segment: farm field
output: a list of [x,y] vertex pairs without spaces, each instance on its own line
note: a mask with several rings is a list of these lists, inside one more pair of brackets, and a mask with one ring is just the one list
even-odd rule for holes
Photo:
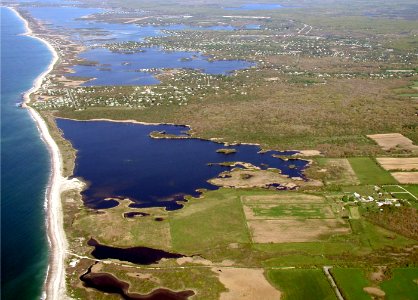
[[362,289],[365,287],[370,286],[370,281],[366,279],[366,272],[364,269],[346,268],[332,268],[331,273],[339,288],[345,300],[372,300],[371,296]]
[[269,243],[304,242],[320,240],[325,240],[334,235],[342,234],[346,234],[350,232],[348,224],[335,216],[330,204],[325,203],[325,199],[314,195],[293,193],[294,199],[290,193],[281,195],[263,197],[259,196],[242,197],[241,200],[244,205],[244,210],[251,235],[253,241],[257,243]]
[[316,269],[290,269],[288,270],[269,270],[267,273],[267,279],[283,293],[283,299],[287,300],[296,299],[294,300],[315,299],[333,300],[337,299],[333,291],[322,270]]
[[396,170],[409,171],[418,170],[418,158],[394,158],[382,157],[376,159],[381,166],[385,169],[389,171]]
[[404,184],[418,184],[418,172],[391,172],[392,175],[399,183]]
[[349,161],[361,184],[393,184],[398,182],[391,176],[391,174],[379,166],[372,158],[366,157],[359,157],[357,158],[349,158]]
[[355,173],[347,158],[317,158],[316,160],[324,173],[326,174],[324,180],[326,185],[356,185],[360,183],[360,182]]
[[414,267],[410,268],[397,268],[392,270],[391,279],[384,281],[379,285],[386,294],[386,299],[391,300],[412,300],[417,298],[418,292],[418,287],[417,283],[418,277],[418,268]]

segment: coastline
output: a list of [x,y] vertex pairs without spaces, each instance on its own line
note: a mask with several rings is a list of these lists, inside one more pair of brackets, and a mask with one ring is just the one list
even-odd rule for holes
[[37,111],[31,107],[27,105],[30,101],[30,95],[39,89],[45,76],[49,74],[53,69],[59,58],[57,53],[49,42],[34,35],[27,20],[13,7],[9,7],[24,24],[25,28],[24,35],[38,40],[47,46],[48,50],[52,53],[52,59],[46,70],[43,72],[34,80],[32,88],[24,93],[22,107],[28,109],[29,114],[35,122],[41,137],[47,147],[50,154],[51,166],[49,180],[45,195],[46,224],[48,241],[50,249],[49,261],[46,276],[42,298],[45,299],[63,299],[67,298],[66,293],[65,270],[65,262],[66,252],[68,248],[66,237],[63,226],[63,214],[60,193],[62,183],[65,179],[62,176],[62,161],[61,154],[57,145],[50,134],[46,123]]

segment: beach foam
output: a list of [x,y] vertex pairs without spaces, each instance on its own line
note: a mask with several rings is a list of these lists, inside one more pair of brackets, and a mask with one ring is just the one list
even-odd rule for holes
[[43,298],[52,299],[63,299],[67,298],[66,293],[65,270],[65,259],[68,246],[63,226],[63,214],[60,193],[61,195],[61,185],[64,180],[62,176],[62,161],[60,152],[58,146],[51,136],[46,123],[37,111],[27,105],[30,101],[30,95],[39,89],[44,78],[51,72],[59,57],[52,45],[45,40],[35,36],[30,28],[27,20],[13,7],[9,7],[25,25],[25,35],[38,40],[46,45],[53,57],[47,69],[36,78],[31,89],[24,94],[22,107],[27,108],[31,116],[35,122],[40,133],[41,138],[47,145],[51,158],[51,173],[45,196],[45,206],[47,217],[46,223],[48,239],[51,250],[48,269],[44,289]]

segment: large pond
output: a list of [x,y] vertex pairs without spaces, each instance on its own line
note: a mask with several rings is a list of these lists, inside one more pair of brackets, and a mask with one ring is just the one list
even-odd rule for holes
[[[152,131],[164,131],[168,134],[181,135],[185,136],[188,127],[169,125],[145,125],[128,123],[101,121],[78,121],[63,119],[57,119],[57,125],[63,132],[65,138],[69,140],[77,151],[76,165],[74,174],[90,184],[83,194],[84,203],[89,207],[99,209],[117,206],[119,202],[108,198],[130,198],[133,202],[130,207],[164,207],[168,210],[174,210],[182,207],[181,203],[185,195],[199,196],[197,189],[218,189],[206,180],[216,177],[222,172],[230,169],[230,167],[217,165],[207,165],[211,163],[233,162],[237,161],[250,163],[263,169],[270,168],[280,169],[283,174],[293,177],[303,177],[302,173],[308,162],[304,160],[284,160],[274,157],[273,154],[286,155],[293,155],[295,151],[282,152],[272,151],[261,153],[259,147],[252,145],[239,145],[227,147],[221,144],[210,141],[191,138],[187,139],[156,139],[149,136]],[[233,154],[218,153],[217,149],[232,148],[238,151]]]
[[230,31],[240,29],[259,29],[252,27],[244,26],[239,28],[229,25],[199,26],[189,26],[182,24],[175,24],[162,26],[142,25],[138,25],[131,23],[116,23],[98,22],[94,20],[93,15],[102,14],[106,14],[107,10],[94,8],[84,8],[72,6],[59,6],[50,7],[30,7],[26,8],[34,18],[41,20],[48,26],[52,28],[69,30],[73,39],[87,45],[94,45],[108,43],[135,41],[137,42],[142,41],[147,37],[163,36],[168,34],[169,31],[199,30],[226,31]]
[[99,63],[96,65],[79,65],[74,67],[75,73],[70,76],[76,76],[93,78],[95,79],[86,82],[84,86],[123,85],[147,85],[160,83],[149,70],[157,70],[169,68],[198,69],[207,74],[226,75],[231,72],[236,70],[248,68],[255,64],[249,62],[238,60],[227,60],[209,61],[208,57],[196,52],[170,51],[165,51],[157,47],[151,48],[145,48],[140,52],[132,54],[118,52],[114,53],[107,49],[101,48],[94,49],[82,54],[81,57]]

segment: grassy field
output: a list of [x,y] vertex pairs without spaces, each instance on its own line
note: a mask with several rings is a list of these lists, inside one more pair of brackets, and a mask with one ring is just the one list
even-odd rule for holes
[[363,290],[364,287],[370,286],[371,283],[366,279],[364,270],[355,268],[332,268],[331,271],[332,275],[338,286],[345,300],[371,300],[372,298],[365,292]]
[[412,194],[416,197],[418,198],[418,185],[402,185],[402,187],[409,191]]
[[349,161],[361,184],[396,184],[397,182],[390,174],[390,173],[386,171],[377,164],[372,158],[364,157],[358,157],[354,158],[349,158]]
[[392,270],[392,278],[387,281],[381,282],[380,286],[386,294],[386,300],[412,300],[417,299],[418,293],[418,283],[417,285],[418,277],[418,268],[401,268]]
[[[136,211],[140,211],[144,212],[144,210],[133,210],[126,206],[130,203],[126,201],[118,206],[107,210],[101,213],[86,209],[80,212],[76,221],[72,224],[73,228],[79,230],[85,238],[94,237],[103,243],[121,247],[128,247],[134,245],[139,245],[163,249],[171,249],[170,226],[167,217],[167,212],[160,208],[147,209],[146,212],[152,214],[153,216],[126,218],[123,217],[124,212]],[[155,217],[160,217],[165,220],[159,222],[155,221]],[[100,223],[100,227],[95,225]]]
[[411,205],[417,209],[418,209],[418,185],[403,185],[401,186],[414,196],[413,198],[411,195],[405,194],[397,194],[396,196],[402,199],[404,199],[408,200]]
[[404,192],[404,190],[402,188],[397,185],[386,185],[388,186],[383,186],[384,191],[391,193],[392,192],[396,193],[399,192]]
[[292,300],[321,299],[326,300],[337,299],[333,291],[322,270],[316,269],[295,269],[291,270],[271,270],[267,272],[267,276],[268,280],[282,292],[285,300]]
[[197,253],[206,249],[210,249],[221,245],[226,246],[231,243],[249,243],[250,240],[244,215],[238,193],[233,190],[221,189],[207,193],[203,199],[194,199],[187,203],[184,209],[176,211],[170,213],[170,224],[173,248],[178,251],[188,253]]
[[407,246],[415,243],[414,241],[394,232],[373,224],[364,220],[363,218],[359,220],[350,220],[351,227],[354,235],[358,237],[359,241],[363,247],[370,250],[372,249],[374,250],[381,249],[387,246]]
[[345,186],[341,187],[341,190],[346,193],[352,193],[356,192],[360,194],[361,195],[372,195],[376,194],[375,190],[373,185],[359,185],[357,186]]
[[285,204],[281,205],[278,205],[266,208],[257,207],[253,207],[253,210],[256,216],[271,217],[277,217],[284,218],[288,217],[307,218],[323,218],[331,216],[334,216],[326,210],[330,206],[319,204]]
[[325,168],[324,176],[324,180],[327,185],[354,185],[360,183],[356,176],[350,164],[346,158],[337,159],[333,158],[317,158],[316,160],[318,164],[324,171]]

